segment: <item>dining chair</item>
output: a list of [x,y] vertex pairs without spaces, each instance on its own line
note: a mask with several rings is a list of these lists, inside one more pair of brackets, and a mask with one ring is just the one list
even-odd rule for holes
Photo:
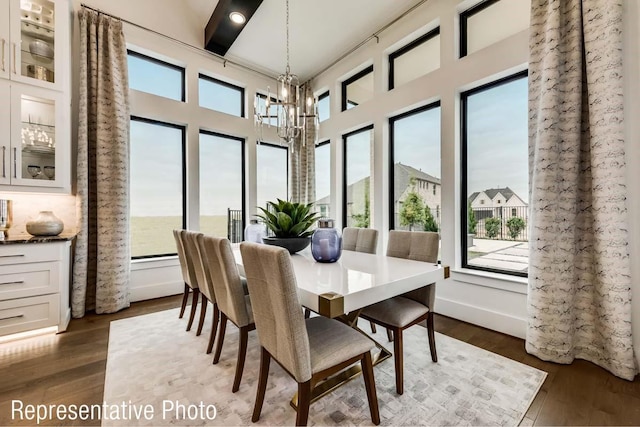
[[307,425],[312,389],[321,381],[355,363],[361,363],[372,422],[377,425],[380,421],[377,397],[370,350],[374,347],[374,343],[363,334],[341,322],[321,316],[305,320],[298,300],[296,280],[288,251],[278,247],[242,242],[240,248],[251,298],[261,350],[260,371],[252,421],[257,422],[260,416],[265,395],[271,357],[298,383],[298,397],[296,425]]
[[250,296],[245,294],[242,283],[231,247],[230,240],[222,238],[204,235],[201,240],[205,255],[205,259],[209,269],[220,315],[220,327],[218,333],[216,347],[213,364],[217,364],[220,358],[225,336],[227,320],[229,320],[238,327],[240,336],[235,375],[232,392],[238,391],[242,377],[246,355],[248,337],[248,333],[255,329]]
[[203,252],[200,247],[200,242],[203,237],[203,233],[186,231],[184,237],[186,253],[192,264],[202,299],[199,322],[196,335],[199,336],[202,331],[207,310],[208,302],[212,303],[214,312],[207,350],[207,354],[211,353],[218,324],[219,314],[212,282],[204,268],[209,265],[204,262]]
[[176,243],[179,262],[180,263],[184,286],[184,291],[179,318],[183,317],[186,307],[188,301],[189,293],[193,292],[190,315],[186,330],[190,331],[194,319],[199,297],[199,290],[197,280],[195,277],[195,273],[190,266],[186,255],[184,242],[183,239],[183,233],[187,230],[181,230],[175,229],[173,232]]
[[[403,331],[409,327],[426,320],[428,333],[428,338],[432,361],[437,363],[437,357],[434,330],[433,311],[435,296],[435,282],[420,288],[366,307],[361,311],[360,316],[365,319],[385,327],[393,332],[394,353],[396,380],[396,389],[398,394],[403,394]],[[391,230],[389,234],[387,256],[433,263],[437,263],[439,243],[439,234],[434,232],[408,231],[401,231]]]

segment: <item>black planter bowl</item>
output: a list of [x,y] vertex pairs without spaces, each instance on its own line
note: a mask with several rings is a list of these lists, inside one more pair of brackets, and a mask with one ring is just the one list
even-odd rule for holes
[[263,240],[264,244],[279,246],[284,248],[288,250],[290,254],[294,254],[306,248],[310,243],[312,237],[296,237],[288,238],[268,237],[264,237]]

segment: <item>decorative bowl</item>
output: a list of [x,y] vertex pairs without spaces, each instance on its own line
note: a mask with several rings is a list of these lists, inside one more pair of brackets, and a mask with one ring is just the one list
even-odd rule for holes
[[44,166],[44,175],[51,180],[54,179],[55,175],[55,167],[53,166]]
[[35,236],[55,236],[61,233],[64,228],[64,223],[50,211],[41,211],[38,215],[35,220],[26,223],[26,232]]
[[29,43],[29,50],[31,54],[36,55],[51,60],[54,56],[54,51],[52,47],[48,43],[40,39],[36,39]]
[[28,173],[34,178],[41,174],[41,167],[37,165],[28,165],[27,168]]

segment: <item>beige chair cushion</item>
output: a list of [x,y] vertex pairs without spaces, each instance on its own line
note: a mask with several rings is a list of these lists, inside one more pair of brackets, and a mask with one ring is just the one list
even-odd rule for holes
[[354,329],[338,321],[324,317],[318,316],[306,320],[306,326],[310,348],[311,366],[312,372],[315,373],[331,367],[357,356],[370,350],[374,347],[374,343],[368,337]]
[[411,323],[416,319],[429,312],[428,307],[407,297],[397,296],[372,305],[365,308],[361,311],[361,315],[375,319],[382,323],[397,327],[403,328]]
[[173,233],[176,240],[177,251],[182,273],[183,280],[187,285],[193,289],[197,289],[198,287],[197,281],[195,276],[195,272],[192,265],[188,259],[186,252],[185,241],[185,236],[186,230],[174,230]]
[[368,253],[376,253],[377,247],[378,231],[375,229],[348,227],[344,227],[342,235],[342,249],[352,251]]
[[193,271],[199,290],[207,299],[213,303],[216,302],[214,290],[211,282],[207,279],[203,262],[203,258],[197,240],[202,238],[202,233],[187,231],[183,231],[183,239],[185,246],[185,253],[190,267]]

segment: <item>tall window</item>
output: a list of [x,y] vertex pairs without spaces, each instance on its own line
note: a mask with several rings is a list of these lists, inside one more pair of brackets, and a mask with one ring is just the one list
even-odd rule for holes
[[438,102],[390,118],[391,165],[390,170],[390,229],[438,231],[440,226],[441,193],[440,114],[440,103]]
[[244,117],[244,89],[226,82],[221,81],[205,75],[199,74],[199,106],[239,117]]
[[321,122],[330,118],[330,95],[329,90],[319,96],[318,99],[317,107],[319,119],[320,123]]
[[185,73],[184,68],[129,50],[127,55],[128,63],[128,71],[129,85],[130,89],[136,90],[179,101],[185,102]]
[[460,58],[473,53],[519,32],[529,28],[530,8],[530,0],[486,0],[460,14]]
[[257,148],[257,207],[265,207],[267,201],[275,201],[276,197],[287,201],[288,197],[288,151],[287,147],[260,142]]
[[172,229],[186,228],[184,211],[185,201],[184,183],[185,169],[184,153],[186,128],[156,121],[132,117],[130,129],[130,188],[131,250],[132,258],[139,258],[169,255],[177,253]]
[[330,141],[324,141],[316,146],[315,151],[315,176],[316,198],[315,207],[322,217],[331,217],[330,204],[331,177],[330,164]]
[[528,268],[528,107],[527,71],[472,90],[462,94],[463,131],[462,186],[462,229],[467,230],[462,241],[464,267],[526,276]]
[[245,198],[244,173],[244,140],[242,139],[205,131],[200,131],[199,146],[199,166],[200,174],[199,178],[200,196],[200,231],[218,237],[227,237],[234,243],[241,241],[244,228],[244,202]]
[[438,27],[389,55],[389,90],[415,79],[439,68],[440,64],[440,29]]
[[373,70],[373,64],[343,82],[342,83],[342,111],[343,111],[353,108],[370,99],[373,98],[374,91]]
[[372,225],[371,218],[372,174],[373,154],[372,148],[373,142],[373,126],[369,126],[362,129],[343,135],[344,157],[343,202],[343,226],[368,228]]

